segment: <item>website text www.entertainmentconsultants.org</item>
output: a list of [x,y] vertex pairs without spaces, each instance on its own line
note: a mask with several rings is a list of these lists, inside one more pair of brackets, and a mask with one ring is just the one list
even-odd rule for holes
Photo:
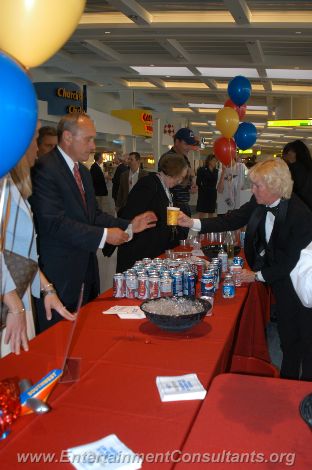
[[127,464],[134,463],[187,463],[191,464],[202,463],[242,463],[252,463],[256,464],[267,463],[278,463],[286,466],[291,467],[295,464],[296,454],[288,452],[281,452],[269,453],[252,451],[250,452],[234,452],[230,450],[223,450],[218,452],[188,453],[177,449],[175,450],[166,452],[138,454],[131,455],[121,453],[111,454],[103,454],[95,452],[88,452],[76,454],[70,453],[66,450],[62,450],[60,454],[54,453],[31,453],[23,452],[17,453],[17,462],[21,464],[26,463],[52,463],[72,463],[91,464],[100,463],[104,464],[111,463]]

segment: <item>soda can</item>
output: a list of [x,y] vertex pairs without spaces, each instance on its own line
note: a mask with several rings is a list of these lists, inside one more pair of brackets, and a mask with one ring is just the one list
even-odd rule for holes
[[138,281],[137,298],[140,299],[144,300],[145,299],[149,299],[149,280],[147,275],[142,275],[138,276]]
[[201,295],[204,296],[214,296],[215,290],[215,274],[214,270],[209,270],[205,272],[204,271],[201,281]]
[[142,262],[144,263],[142,264],[151,264],[152,261],[151,258],[146,257],[148,258],[143,258]]
[[125,277],[136,275],[136,270],[131,268],[124,272]]
[[149,298],[151,299],[155,299],[160,297],[160,280],[159,276],[155,275],[151,275],[153,276],[149,276]]
[[184,296],[189,297],[195,297],[195,276],[193,272],[192,271],[188,271],[184,273],[183,292]]
[[222,289],[222,297],[225,298],[231,298],[235,297],[235,288],[234,281],[231,275],[232,274],[229,274],[225,276],[225,277]]
[[171,297],[173,294],[173,281],[170,275],[171,274],[163,276],[162,276],[160,280],[160,296],[163,297]]
[[113,296],[116,298],[121,298],[125,297],[125,279],[123,274],[121,273],[116,273],[113,277]]
[[241,266],[243,268],[244,261],[242,257],[236,256],[233,258],[233,262],[232,265],[237,266]]
[[210,267],[213,271],[214,269],[215,277],[215,285],[216,291],[219,287],[220,277],[219,264],[215,262],[216,263],[211,263]]
[[183,296],[183,276],[181,272],[177,271],[176,271],[172,273],[173,285],[172,289],[173,291],[173,295],[176,296]]
[[194,263],[195,268],[198,282],[199,281],[200,281],[202,277],[204,270],[205,272],[206,264],[204,260],[199,260]]
[[138,281],[137,276],[133,275],[128,275],[126,278],[125,282],[126,284],[126,297],[132,299],[137,297]]

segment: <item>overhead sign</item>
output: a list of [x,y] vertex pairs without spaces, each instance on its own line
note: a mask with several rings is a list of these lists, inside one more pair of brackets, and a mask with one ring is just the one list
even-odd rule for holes
[[69,113],[84,113],[83,108],[83,94],[81,89],[77,84],[70,82],[38,82],[34,84],[38,99],[43,101],[47,101],[48,105],[48,114],[62,116]]
[[153,134],[153,121],[151,113],[143,109],[126,109],[124,110],[112,110],[111,113],[114,116],[127,121],[131,124],[132,128],[132,134],[135,136],[140,136],[151,137]]
[[303,120],[280,120],[268,121],[267,123],[268,127],[303,127],[312,126],[312,119],[307,119]]

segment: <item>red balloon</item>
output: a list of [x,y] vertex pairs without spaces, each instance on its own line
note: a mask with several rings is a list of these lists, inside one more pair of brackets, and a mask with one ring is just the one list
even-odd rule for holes
[[225,102],[224,107],[232,107],[238,114],[240,120],[243,120],[244,116],[245,117],[247,106],[246,104],[240,105],[242,106],[238,106],[230,99],[229,99]]
[[221,162],[226,166],[229,166],[234,159],[235,161],[236,155],[236,144],[233,138],[229,138],[221,137],[214,142],[214,153],[217,158]]

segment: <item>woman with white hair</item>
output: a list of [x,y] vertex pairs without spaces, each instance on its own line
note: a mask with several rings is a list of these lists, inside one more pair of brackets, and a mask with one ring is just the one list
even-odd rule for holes
[[295,291],[289,275],[297,263],[301,252],[312,240],[312,214],[306,206],[292,191],[293,182],[287,164],[280,159],[274,159],[259,163],[250,170],[249,174],[253,196],[249,202],[225,217],[219,217],[212,219],[192,220],[183,213],[179,218],[179,224],[203,232],[201,233],[235,230],[247,225],[244,249],[247,261],[251,269],[243,271],[243,280],[247,282],[260,281],[270,284],[275,295],[277,308],[277,324],[283,355],[281,370],[281,377],[292,379],[312,380],[312,309],[303,306]]

